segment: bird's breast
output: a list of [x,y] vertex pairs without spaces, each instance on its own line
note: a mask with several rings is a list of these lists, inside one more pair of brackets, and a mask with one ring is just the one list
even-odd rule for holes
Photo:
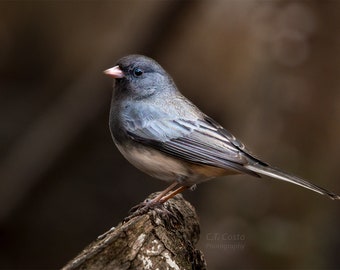
[[140,170],[151,176],[162,180],[168,182],[178,181],[181,184],[189,186],[203,182],[216,177],[224,175],[236,174],[240,172],[231,169],[229,170],[213,166],[190,163],[163,153],[157,150],[138,144],[128,144],[124,146],[116,142],[117,147],[124,157],[133,165]]
[[116,143],[117,147],[124,157],[133,165],[137,168],[153,177],[169,182],[172,182],[180,178],[187,178],[190,173],[188,166],[184,163],[177,159],[171,157],[156,150],[146,147],[142,145],[133,145],[123,146],[122,144]]

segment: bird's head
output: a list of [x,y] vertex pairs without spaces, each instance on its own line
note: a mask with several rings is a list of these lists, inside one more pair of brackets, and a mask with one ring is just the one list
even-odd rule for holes
[[169,74],[154,60],[145,56],[139,55],[130,55],[124,57],[117,61],[116,65],[113,67],[104,71],[105,74],[111,76],[116,80],[115,85],[115,95],[118,97],[129,97],[135,99],[141,99],[165,92],[170,92],[175,89],[173,81]]

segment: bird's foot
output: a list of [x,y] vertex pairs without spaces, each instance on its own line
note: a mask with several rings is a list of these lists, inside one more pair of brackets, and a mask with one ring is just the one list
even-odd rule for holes
[[130,220],[135,217],[143,215],[149,212],[151,213],[154,218],[158,216],[159,217],[160,217],[164,220],[174,220],[178,221],[178,219],[173,209],[173,207],[171,203],[167,201],[163,201],[158,199],[157,200],[153,199],[146,199],[146,200],[139,204],[131,208],[129,212],[129,216],[124,219],[123,221],[124,223]]
[[138,212],[141,214],[145,214],[148,210],[158,207],[159,207],[163,204],[159,201],[155,201],[151,199],[146,199],[146,200],[133,207],[129,210],[129,214],[132,214]]
[[137,205],[132,207],[129,211],[129,216],[124,219],[124,222],[126,222],[133,218],[137,216],[140,216],[145,214],[150,210],[154,210],[160,208],[162,208],[163,203],[158,200],[156,201],[152,199],[146,199],[146,200],[142,202]]

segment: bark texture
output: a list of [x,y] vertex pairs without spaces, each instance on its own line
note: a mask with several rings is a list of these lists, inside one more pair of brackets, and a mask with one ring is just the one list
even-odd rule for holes
[[[65,266],[64,265],[63,270],[86,269],[194,269],[206,269],[206,263],[201,252],[194,247],[199,239],[200,229],[197,215],[192,205],[183,199],[182,195],[178,195],[161,206],[143,212],[139,211],[135,212],[116,227],[101,235]],[[152,198],[157,194],[152,194],[148,199]]]

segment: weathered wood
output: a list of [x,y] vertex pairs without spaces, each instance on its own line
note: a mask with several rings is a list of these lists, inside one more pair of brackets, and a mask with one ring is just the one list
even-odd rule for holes
[[[117,227],[112,229],[99,237],[87,247],[76,257],[69,262],[62,270],[89,269],[200,269],[206,269],[206,263],[201,252],[194,248],[199,239],[200,229],[197,215],[192,205],[183,199],[182,195],[179,194],[161,206],[150,209],[143,214],[135,215],[126,218],[127,221],[120,223]],[[151,194],[148,199],[152,198],[157,194]]]

